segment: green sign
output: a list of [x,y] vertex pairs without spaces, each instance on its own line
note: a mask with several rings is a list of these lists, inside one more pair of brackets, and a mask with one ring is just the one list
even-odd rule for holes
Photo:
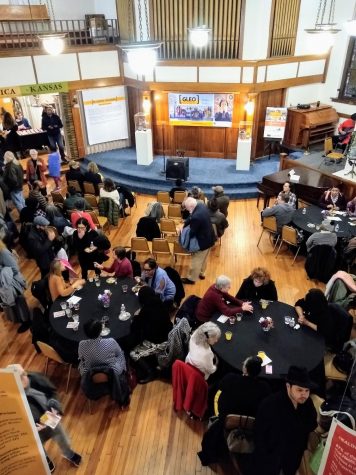
[[54,82],[52,83],[45,83],[20,86],[21,95],[37,95],[42,94],[61,93],[68,92],[68,82]]

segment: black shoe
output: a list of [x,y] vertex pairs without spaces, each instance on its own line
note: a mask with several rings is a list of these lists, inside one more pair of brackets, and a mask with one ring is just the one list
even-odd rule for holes
[[18,326],[17,333],[23,333],[29,329],[31,325],[30,322],[26,322],[22,323],[19,327]]
[[48,466],[49,469],[52,474],[55,470],[55,465],[53,461],[46,455],[46,459]]
[[79,467],[80,464],[82,459],[81,455],[74,453],[72,457],[69,458],[69,457],[64,456],[64,458],[65,458],[74,465],[74,466]]
[[188,284],[192,285],[196,283],[195,282],[187,278],[182,278],[181,281],[184,284]]
[[204,280],[205,280],[206,276],[205,278],[205,275],[200,274],[199,277],[199,279]]

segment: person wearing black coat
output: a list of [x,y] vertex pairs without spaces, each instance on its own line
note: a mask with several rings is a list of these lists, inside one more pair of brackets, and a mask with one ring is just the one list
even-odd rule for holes
[[50,265],[55,256],[53,251],[51,238],[56,236],[49,237],[45,231],[46,226],[50,224],[48,220],[40,215],[34,218],[33,224],[27,236],[27,250],[31,256],[35,259],[41,273],[41,277],[44,278],[49,273]]
[[271,278],[270,274],[267,269],[261,267],[257,267],[251,271],[250,276],[244,279],[239,290],[236,295],[236,298],[243,300],[254,301],[262,299],[267,300],[278,300],[277,290],[274,282]]
[[103,182],[102,181],[102,176],[100,175],[98,167],[95,162],[91,162],[88,164],[88,168],[87,170],[84,174],[83,182],[88,182],[92,183],[95,189],[95,195],[99,197],[99,189],[98,184]]
[[187,278],[183,278],[182,281],[185,284],[194,284],[198,278],[205,279],[205,272],[210,249],[215,244],[215,234],[211,222],[208,210],[205,204],[196,202],[198,201],[190,196],[184,201],[185,208],[189,213],[190,215],[186,220],[183,227],[190,226],[190,238],[196,238],[199,246],[199,250],[192,253],[191,263]]

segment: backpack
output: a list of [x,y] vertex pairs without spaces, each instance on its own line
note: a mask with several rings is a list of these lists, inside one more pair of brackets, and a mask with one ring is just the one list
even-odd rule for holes
[[319,410],[320,414],[320,419],[319,424],[325,431],[329,431],[333,417],[334,417],[345,425],[355,431],[356,425],[356,402],[350,398],[338,396],[325,401],[321,405]]

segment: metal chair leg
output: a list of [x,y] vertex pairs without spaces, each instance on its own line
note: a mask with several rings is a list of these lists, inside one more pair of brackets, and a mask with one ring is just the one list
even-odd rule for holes
[[47,375],[48,367],[49,359],[50,358],[46,357],[45,366],[44,374]]
[[295,262],[296,258],[297,257],[300,250],[301,246],[299,246],[293,260],[292,265],[293,266]]
[[263,232],[266,230],[263,228],[260,236],[257,244],[257,248],[259,246],[261,238],[262,238]]
[[70,378],[71,374],[72,364],[69,364],[68,374],[67,378],[66,391],[65,391],[67,395],[69,386]]
[[277,258],[280,251],[282,245],[284,241],[282,239],[281,241],[277,251],[275,258]]

